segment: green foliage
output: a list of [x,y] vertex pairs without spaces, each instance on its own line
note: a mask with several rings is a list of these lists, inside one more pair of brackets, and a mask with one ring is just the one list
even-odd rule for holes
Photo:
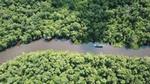
[[10,61],[1,65],[0,68],[0,83],[3,84],[55,84],[149,84],[150,80],[150,59],[149,57],[145,58],[138,58],[121,57],[105,55],[101,55],[97,56],[90,54],[84,54],[72,53],[64,52],[46,51],[42,51],[40,52],[31,53],[27,54],[24,54],[15,60],[14,61]]
[[113,45],[126,46],[132,48],[137,48],[144,45],[150,45],[150,1],[148,0],[92,0],[0,0],[0,50],[2,50],[12,46],[18,43],[18,42],[23,43],[28,43],[34,40],[47,37],[54,38],[61,38],[70,39],[73,43],[94,42],[100,42],[109,43]]

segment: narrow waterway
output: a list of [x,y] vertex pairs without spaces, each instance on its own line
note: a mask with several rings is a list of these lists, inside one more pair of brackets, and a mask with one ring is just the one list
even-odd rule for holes
[[93,45],[93,43],[83,44],[76,45],[71,43],[69,40],[57,40],[55,39],[49,42],[45,42],[47,41],[41,40],[35,41],[29,44],[21,45],[10,48],[4,51],[0,52],[0,63],[2,63],[15,58],[16,56],[21,55],[24,51],[25,53],[30,52],[42,50],[46,50],[50,49],[57,50],[69,51],[73,52],[88,53],[101,54],[99,53],[108,54],[118,55],[135,56],[142,56],[142,57],[146,56],[150,56],[150,47],[143,47],[137,50],[123,48],[119,48],[113,47],[109,45],[105,44],[103,48],[95,48]]

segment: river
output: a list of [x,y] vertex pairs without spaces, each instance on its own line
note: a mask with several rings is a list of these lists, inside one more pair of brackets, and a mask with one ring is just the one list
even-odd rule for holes
[[14,59],[16,56],[21,55],[24,51],[25,53],[30,52],[44,50],[52,49],[53,50],[69,51],[74,52],[87,53],[102,54],[100,53],[105,54],[119,55],[132,56],[142,56],[142,57],[146,56],[150,56],[150,47],[143,47],[137,50],[122,48],[118,48],[111,46],[107,44],[105,44],[103,48],[95,48],[93,45],[93,43],[81,44],[77,45],[73,44],[68,40],[60,40],[54,39],[51,41],[47,42],[42,39],[41,40],[35,41],[29,44],[24,44],[17,46],[7,49],[4,51],[0,52],[0,63],[6,62],[6,61]]

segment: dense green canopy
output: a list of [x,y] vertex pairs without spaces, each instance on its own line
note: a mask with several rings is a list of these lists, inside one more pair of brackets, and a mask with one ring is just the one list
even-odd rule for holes
[[150,58],[136,58],[122,57],[103,55],[99,55],[83,54],[73,53],[63,52],[47,51],[43,51],[41,52],[37,52],[33,53],[25,54],[13,61],[8,62],[1,65],[0,68],[0,83],[3,84],[149,84],[150,82]]
[[2,50],[17,44],[18,42],[23,43],[28,43],[34,40],[47,37],[52,38],[60,38],[71,39],[74,43],[93,42],[100,42],[109,43],[114,45],[118,45],[136,48],[143,45],[150,45],[150,0],[0,0],[0,50]]

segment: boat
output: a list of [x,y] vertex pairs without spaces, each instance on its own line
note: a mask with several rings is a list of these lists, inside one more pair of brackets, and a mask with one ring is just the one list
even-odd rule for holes
[[103,48],[104,45],[98,43],[94,43],[94,47],[97,48]]
[[47,36],[48,37],[44,37],[45,42],[46,41],[48,41],[52,40],[52,38]]

